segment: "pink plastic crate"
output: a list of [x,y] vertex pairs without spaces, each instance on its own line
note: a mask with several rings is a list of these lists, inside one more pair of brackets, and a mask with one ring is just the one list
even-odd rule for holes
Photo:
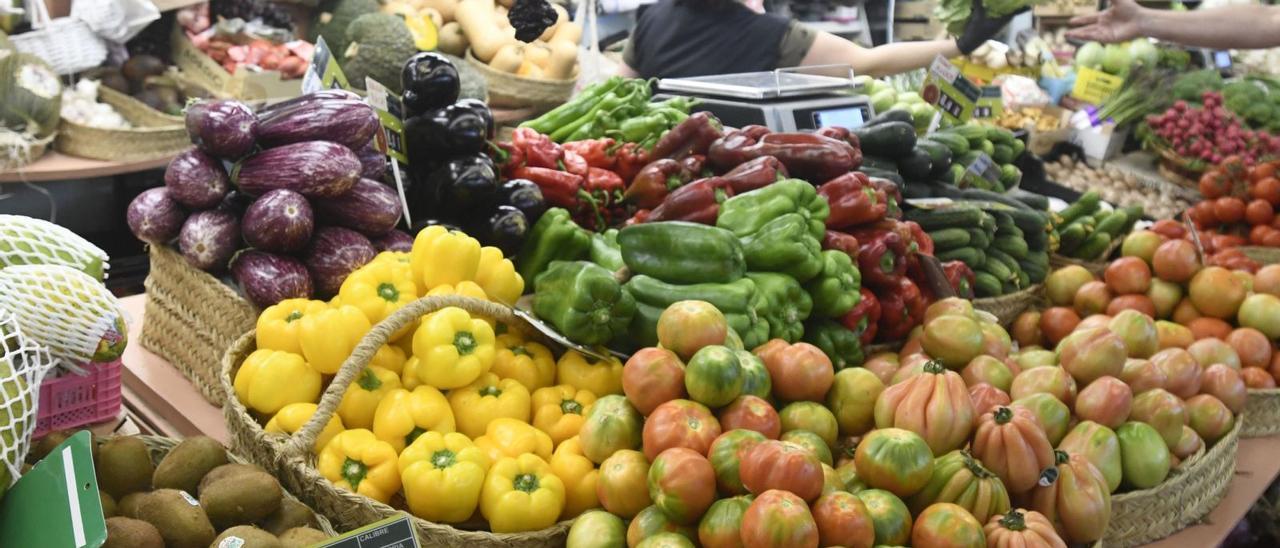
[[41,384],[35,437],[40,437],[52,431],[73,428],[114,418],[121,408],[121,360],[106,363],[92,363],[87,366],[89,372],[85,377],[72,374],[47,380]]

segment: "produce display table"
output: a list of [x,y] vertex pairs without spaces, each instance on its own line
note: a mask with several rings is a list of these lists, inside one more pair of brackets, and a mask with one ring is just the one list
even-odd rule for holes
[[50,151],[34,162],[19,170],[0,172],[0,183],[13,183],[25,181],[40,182],[106,177],[151,169],[164,168],[172,158],[167,156],[153,159],[124,162],[104,161],[68,156],[55,151]]
[[1162,548],[1207,547],[1220,545],[1239,520],[1243,518],[1250,508],[1280,473],[1280,459],[1275,458],[1280,452],[1280,437],[1242,439],[1239,442],[1236,471],[1225,497],[1219,504],[1201,523],[1193,525],[1174,535],[1148,546]]

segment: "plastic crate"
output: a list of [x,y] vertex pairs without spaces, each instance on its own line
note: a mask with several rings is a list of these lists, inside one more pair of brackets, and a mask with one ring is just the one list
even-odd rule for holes
[[71,374],[47,380],[41,384],[36,430],[33,437],[40,437],[52,431],[73,428],[114,418],[121,408],[121,360],[106,363],[95,363],[87,366],[89,373],[84,376]]

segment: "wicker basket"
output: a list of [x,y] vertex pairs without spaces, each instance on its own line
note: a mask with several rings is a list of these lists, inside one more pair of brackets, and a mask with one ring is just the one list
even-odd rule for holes
[[1280,248],[1275,247],[1257,246],[1242,246],[1238,248],[1246,257],[1263,265],[1280,264]]
[[[43,139],[31,141],[25,141],[27,145],[26,150],[14,155],[6,154],[0,154],[0,171],[18,171],[35,161],[45,154],[49,146],[55,139],[56,133]],[[14,133],[0,127],[0,132],[7,132],[6,138],[11,137],[21,139]],[[5,146],[0,144],[0,150],[5,150]]]
[[1124,238],[1115,238],[1108,246],[1101,256],[1101,260],[1089,261],[1065,256],[1054,253],[1050,255],[1050,266],[1053,270],[1072,265],[1078,265],[1084,267],[1096,276],[1100,276],[1106,268],[1109,263],[1108,258],[1122,245]]
[[111,106],[134,126],[129,129],[105,129],[82,125],[63,119],[60,124],[58,137],[54,144],[57,150],[69,155],[100,160],[133,161],[172,156],[192,146],[181,117],[162,113],[133,98],[103,85],[99,89],[100,101]]
[[77,17],[67,17],[51,18],[45,2],[40,0],[29,0],[24,3],[30,11],[32,30],[9,37],[16,50],[40,57],[59,75],[73,74],[99,65],[108,57],[107,43],[93,31],[89,24]]
[[218,381],[219,367],[223,353],[239,336],[255,327],[257,310],[233,289],[212,276],[189,265],[180,254],[163,246],[150,246],[150,273],[144,284],[148,295],[140,341],[144,347],[166,359],[194,384],[209,402],[220,406],[223,402],[223,392]]
[[1008,326],[1024,311],[1038,299],[1042,288],[1041,284],[1034,284],[1029,287],[1016,292],[997,297],[974,299],[973,304],[975,310],[984,311],[994,316],[1002,326]]
[[[153,465],[158,465],[163,458],[183,440],[164,437],[140,435],[135,437],[142,441],[146,446]],[[316,529],[330,536],[335,536],[339,534],[333,527],[329,520],[319,513],[314,513],[314,525]],[[228,462],[240,464],[247,464],[245,460],[228,450],[227,454]],[[284,496],[292,500],[300,500],[285,488]],[[111,438],[95,438],[95,442],[102,443]]]
[[1171,472],[1166,480],[1154,488],[1116,495],[1111,498],[1111,520],[1101,544],[1109,548],[1141,545],[1169,536],[1206,516],[1223,499],[1235,471],[1238,442],[1241,430],[1241,421],[1237,421],[1232,430],[1198,458],[1193,457]]
[[494,69],[473,56],[469,48],[466,53],[466,61],[485,77],[490,105],[496,107],[519,108],[523,107],[550,108],[565,103],[572,95],[577,79],[559,80],[548,80],[523,77]]
[[[335,412],[347,387],[363,371],[378,349],[386,344],[392,334],[419,317],[446,307],[459,307],[473,314],[498,320],[516,329],[524,330],[523,323],[504,305],[458,296],[438,296],[419,299],[397,311],[367,333],[344,363],[323,394],[317,411],[306,425],[292,436],[268,435],[234,395],[232,380],[241,362],[253,349],[253,333],[247,333],[230,346],[224,359],[220,380],[226,403],[223,408],[231,435],[233,448],[246,454],[251,461],[264,466],[273,465],[285,487],[300,494],[300,499],[328,517],[340,527],[354,529],[404,512],[404,502],[398,495],[390,505],[336,487],[316,471],[313,451],[316,437]],[[431,522],[414,517],[413,525],[423,546],[527,548],[562,546],[571,521],[563,521],[543,530],[518,533],[493,533],[483,530],[483,522],[469,522],[458,527]]]
[[1249,389],[1246,406],[1243,415],[1243,424],[1241,436],[1246,438],[1265,437],[1280,434],[1280,389]]

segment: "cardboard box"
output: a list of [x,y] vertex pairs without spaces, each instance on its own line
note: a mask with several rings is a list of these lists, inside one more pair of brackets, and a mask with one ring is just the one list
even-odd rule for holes
[[1094,163],[1110,160],[1118,155],[1129,134],[1129,128],[1117,130],[1114,124],[1107,123],[1101,126],[1091,127],[1083,129],[1075,129],[1070,140],[1081,147],[1087,159]]
[[941,22],[935,21],[926,21],[924,22],[896,22],[894,28],[894,40],[901,41],[932,40],[938,38],[944,31],[944,26]]
[[1040,131],[1033,128],[1028,128],[1028,150],[1039,156],[1044,156],[1058,143],[1070,140],[1074,129],[1069,126],[1070,111],[1057,106],[1050,105],[1041,108],[1044,112],[1043,116],[1053,116],[1059,119],[1059,127],[1053,130],[1045,131]]
[[187,37],[179,25],[175,25],[172,37],[172,57],[175,64],[189,79],[217,95],[253,102],[273,102],[301,95],[302,79],[284,79],[279,71],[252,71],[241,68],[234,74],[228,72],[219,64],[194,45]]

